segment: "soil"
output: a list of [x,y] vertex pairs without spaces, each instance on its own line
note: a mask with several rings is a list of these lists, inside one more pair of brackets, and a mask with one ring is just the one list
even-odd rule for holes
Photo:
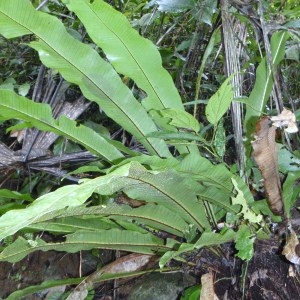
[[[300,299],[300,286],[298,266],[291,264],[281,254],[282,247],[277,239],[265,241],[257,241],[255,247],[255,255],[248,264],[234,257],[234,249],[232,244],[226,244],[216,250],[203,249],[188,256],[189,265],[179,265],[180,271],[193,277],[195,284],[200,282],[201,276],[209,271],[213,271],[215,292],[220,300],[253,299],[257,300],[261,299],[270,300]],[[0,263],[0,296],[4,299],[12,292],[23,288],[41,283],[46,280],[79,277],[80,273],[85,276],[96,270],[97,266],[107,263],[115,258],[113,251],[101,251],[101,257],[97,258],[88,252],[72,254],[50,251],[45,253],[37,251],[16,264]],[[128,280],[121,280],[117,282],[106,282],[97,286],[95,290],[94,299],[128,299],[132,289],[143,282],[148,277],[140,277]],[[46,293],[41,293],[23,298],[31,300],[46,299]]]

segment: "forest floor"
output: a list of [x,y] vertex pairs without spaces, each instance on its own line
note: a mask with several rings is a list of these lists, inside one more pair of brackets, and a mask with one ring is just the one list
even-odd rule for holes
[[[193,285],[200,281],[202,275],[210,271],[214,274],[214,288],[218,299],[230,300],[245,299],[260,299],[273,300],[300,299],[300,280],[298,267],[290,263],[280,254],[282,249],[278,239],[257,241],[255,245],[255,254],[248,264],[234,257],[234,248],[232,244],[226,244],[214,251],[207,249],[203,249],[188,256],[189,265],[181,265],[180,274],[189,275],[189,283],[184,283],[178,297],[183,293],[184,286]],[[78,277],[80,272],[84,275],[89,274],[95,270],[99,264],[99,258],[94,257],[90,252],[84,252],[80,255],[50,251],[46,252],[37,251],[16,264],[6,263],[0,263],[0,296],[3,300],[12,292],[23,288],[41,283],[46,280]],[[95,299],[107,300],[112,299],[129,299],[132,291],[136,286],[143,283],[147,277],[140,277],[128,280],[118,280],[116,289],[116,282],[111,281],[99,284],[95,288]],[[49,290],[48,294],[40,293],[22,298],[27,300],[51,299],[50,294],[56,290]],[[114,251],[102,251],[101,263],[113,259]],[[148,298],[142,297],[133,299],[157,300],[169,298],[162,295],[161,298]],[[155,277],[153,285],[161,281],[160,277]],[[180,277],[182,281],[186,281],[186,277]],[[169,300],[175,300],[173,295]],[[168,286],[168,281],[163,284]],[[161,274],[157,276],[165,276]]]

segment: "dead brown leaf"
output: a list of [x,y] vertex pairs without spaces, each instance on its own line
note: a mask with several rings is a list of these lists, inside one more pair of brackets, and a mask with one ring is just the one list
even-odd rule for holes
[[257,165],[261,172],[264,180],[264,185],[266,193],[269,206],[273,213],[277,215],[283,215],[283,206],[281,185],[279,176],[278,165],[278,148],[275,139],[276,128],[272,126],[269,117],[265,117],[260,119],[256,126],[255,139],[252,143],[253,151],[253,156]]

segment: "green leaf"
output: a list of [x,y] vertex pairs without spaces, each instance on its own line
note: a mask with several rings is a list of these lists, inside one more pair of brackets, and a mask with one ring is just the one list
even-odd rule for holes
[[110,220],[105,218],[92,216],[92,217],[87,218],[83,212],[79,215],[82,217],[68,217],[50,220],[45,222],[32,224],[25,229],[40,231],[45,231],[53,233],[71,233],[75,232],[79,230],[86,230],[90,231],[105,230],[115,228],[122,229],[116,223]]
[[185,111],[177,109],[163,109],[165,110],[160,110],[159,113],[162,117],[171,119],[170,123],[169,124],[179,128],[182,128],[190,130],[195,132],[196,133],[200,131],[200,125],[199,123],[192,115]]
[[199,300],[200,298],[200,294],[201,290],[200,285],[198,285],[190,287],[185,290],[183,295],[181,296],[180,300]]
[[297,172],[288,172],[288,174],[283,185],[283,189],[282,194],[285,212],[288,218],[292,217],[291,216],[291,209],[292,209],[299,194],[300,190],[300,185],[295,182],[299,180],[300,174],[300,170]]
[[97,0],[92,2],[84,0],[66,0],[67,7],[77,15],[83,23],[89,35],[97,45],[103,49],[108,59],[118,72],[134,80],[137,85],[146,92],[147,96],[143,102],[147,110],[153,109],[176,108],[183,111],[182,101],[169,73],[162,67],[162,62],[159,52],[154,44],[149,40],[140,36],[136,30],[132,28],[130,23],[125,16],[114,9],[109,5],[103,1]]
[[279,216],[274,214],[270,209],[266,199],[262,199],[264,200],[257,200],[253,203],[251,204],[251,208],[254,212],[258,214],[262,214],[270,217],[272,221],[278,223],[282,221],[282,218]]
[[162,268],[172,259],[175,259],[179,257],[181,254],[193,251],[194,250],[194,246],[193,244],[181,243],[178,249],[179,250],[173,251],[175,250],[168,251],[162,255],[162,256],[159,261],[159,265],[161,269]]
[[[81,185],[71,185],[60,188],[53,192],[40,197],[25,209],[12,210],[4,214],[0,219],[0,240],[12,234],[19,230],[32,224],[42,221],[44,216],[58,211],[67,207],[74,207],[79,206],[84,203],[93,192],[103,195],[111,195],[116,192],[122,190],[132,198],[152,202],[166,207],[166,209],[162,209],[163,215],[157,214],[160,218],[165,218],[165,221],[158,220],[154,216],[151,220],[151,214],[155,214],[155,207],[140,208],[141,215],[134,215],[139,219],[144,219],[149,218],[149,225],[157,223],[156,227],[161,228],[169,228],[173,232],[182,235],[182,231],[186,231],[186,227],[185,222],[196,225],[200,230],[210,230],[210,225],[206,216],[204,207],[202,202],[197,199],[196,193],[201,187],[198,183],[189,177],[185,177],[175,171],[171,170],[153,174],[136,162],[132,162],[119,168],[107,175],[90,180],[85,180]],[[180,219],[174,217],[174,213],[178,215]],[[174,224],[175,219],[178,221],[178,225]]]
[[199,239],[194,245],[195,249],[199,249],[203,247],[209,246],[218,245],[232,241],[236,238],[236,232],[230,229],[225,228],[221,233],[216,233],[212,232],[208,233],[209,232],[204,232]]
[[85,218],[91,215],[95,217],[100,216],[105,217],[106,222],[109,226],[110,224],[109,220],[114,220],[118,222],[121,220],[130,222],[133,220],[137,223],[145,225],[158,230],[162,230],[181,237],[188,231],[188,225],[177,213],[172,211],[161,205],[149,203],[137,208],[132,208],[126,205],[120,205],[113,203],[104,207],[100,206],[78,207],[73,207],[47,214],[35,220],[40,223],[29,226],[33,228],[39,227],[50,231],[48,224],[54,222],[48,220],[54,220],[55,223],[60,223],[59,219],[66,220],[62,222],[66,222],[70,217],[81,216],[85,216]]
[[68,173],[68,175],[75,174],[80,174],[92,172],[98,173],[102,173],[103,171],[103,169],[98,165],[86,165],[81,167],[80,167],[75,170]]
[[100,105],[101,109],[111,118],[119,124],[126,130],[134,135],[147,149],[151,153],[161,156],[170,156],[170,153],[165,143],[161,140],[144,137],[149,133],[157,130],[156,126],[143,107],[134,97],[132,93],[129,89],[122,81],[112,66],[100,57],[96,51],[89,45],[83,44],[69,35],[61,22],[56,18],[41,12],[36,11],[28,0],[2,0],[0,3],[0,33],[7,38],[11,38],[21,36],[27,34],[34,34],[37,39],[28,45],[38,51],[41,60],[48,67],[58,70],[67,81],[77,84],[87,99],[94,101]]
[[199,190],[199,196],[204,199],[213,203],[219,202],[219,205],[226,207],[226,210],[231,211],[238,212],[237,208],[232,205],[231,200],[233,185],[231,178],[233,178],[237,181],[239,189],[242,191],[247,202],[248,203],[252,203],[254,200],[252,195],[248,187],[239,176],[237,176],[229,171],[224,164],[220,164],[214,165],[207,159],[203,157],[198,155],[190,154],[183,159],[180,164],[176,169],[178,171],[185,174],[190,177],[203,183],[205,189],[203,188]]
[[218,122],[215,133],[213,144],[216,150],[217,154],[221,157],[223,157],[225,154],[226,136],[225,130],[223,124],[224,122],[222,118],[220,121],[221,122]]
[[[69,9],[75,12],[83,23],[89,35],[97,45],[103,49],[107,58],[114,67],[116,71],[130,78],[135,82],[137,86],[145,92],[147,96],[142,100],[142,104],[150,113],[160,127],[171,130],[170,125],[167,125],[164,119],[155,114],[155,110],[168,108],[172,108],[182,112],[184,115],[184,108],[179,94],[170,75],[162,66],[162,61],[159,52],[156,47],[151,41],[141,37],[138,33],[131,25],[125,16],[103,1],[98,0],[91,2],[84,0],[69,0],[65,1]],[[188,150],[185,146],[177,148],[181,153],[194,152],[198,152],[198,148],[192,145],[188,145]],[[113,18],[114,22],[110,22]]]
[[230,197],[231,193],[229,193],[225,190],[212,186],[207,187],[205,185],[202,189],[197,192],[197,194],[200,200],[209,202],[210,203],[214,205],[224,209],[228,212],[236,213],[238,211],[236,207],[232,205],[230,201]]
[[202,137],[193,133],[185,132],[181,132],[163,131],[159,131],[151,133],[147,136],[152,137],[160,138],[166,140],[170,140],[170,144],[172,140],[175,141],[181,142],[182,143],[186,143],[186,141],[196,141],[204,143],[207,143],[205,139]]
[[129,164],[119,168],[114,172],[102,177],[95,179],[97,182],[97,186],[94,180],[87,181],[79,185],[70,185],[62,187],[53,192],[44,195],[35,200],[31,205],[23,209],[13,210],[9,211],[0,217],[0,240],[8,236],[13,234],[19,230],[36,222],[46,214],[68,207],[81,206],[96,189],[102,187],[102,191],[108,195],[114,192],[113,182],[119,177],[128,175]]
[[287,174],[287,173],[291,172],[295,172],[300,171],[300,163],[299,152],[297,156],[297,152],[293,153],[292,153],[284,147],[281,144],[280,147],[278,155],[278,165],[280,172]]
[[172,259],[176,258],[182,254],[185,253],[190,252],[195,250],[193,249],[199,249],[208,246],[219,245],[228,242],[233,241],[236,237],[236,232],[230,229],[226,229],[221,232],[222,233],[208,232],[203,232],[197,242],[194,244],[181,243],[179,248],[175,251],[174,250],[168,251],[162,256],[159,262],[159,266],[162,267],[166,265],[166,263]]
[[72,234],[66,235],[66,241],[61,243],[47,243],[40,239],[33,241],[28,241],[21,237],[19,237],[16,241],[5,248],[0,254],[0,261],[17,262],[29,254],[37,250],[46,251],[52,250],[59,251],[65,251],[70,253],[74,253],[83,250],[89,250],[97,248],[129,251],[147,254],[153,254],[157,251],[164,250],[162,249],[169,250],[168,246],[165,246],[163,240],[149,233],[145,234],[123,230],[115,229],[109,230],[100,230],[96,232],[90,231],[78,231]]
[[236,191],[237,191],[237,195],[234,197],[232,197],[232,204],[235,205],[241,205],[242,207],[241,212],[240,212],[243,216],[245,220],[249,220],[249,222],[254,223],[260,223],[262,220],[262,215],[256,215],[251,209],[248,205],[243,193],[238,187],[236,180],[233,178],[232,177],[232,182]]
[[68,138],[82,145],[93,153],[97,154],[112,162],[123,157],[122,153],[117,150],[114,146],[110,144],[108,140],[102,137],[86,126],[81,125],[77,126],[76,122],[62,115],[58,120],[53,119],[51,108],[48,104],[36,103],[30,100],[16,94],[12,91],[6,90],[0,90],[0,114],[1,118],[6,120],[13,119],[19,119],[28,122],[33,126],[44,131],[50,131]]
[[[248,135],[253,133],[258,117],[264,112],[267,101],[271,93],[274,81],[272,72],[268,68],[266,58],[263,58],[258,67],[256,73],[256,79],[254,87],[249,97],[248,101],[249,105],[246,106],[246,113],[244,121],[245,127]],[[289,36],[288,32],[281,31],[277,31],[272,35],[271,42],[272,64],[275,69],[284,57],[285,49],[285,44]]]
[[[294,60],[299,63],[300,59],[300,50],[296,43],[295,45],[293,45],[289,46],[286,50],[286,59],[290,60]],[[299,20],[299,25],[300,23],[300,18]]]
[[215,94],[210,98],[206,107],[206,109],[205,113],[208,121],[212,124],[216,124],[222,117],[228,109],[232,100],[233,100],[233,91],[231,81],[233,77],[234,76],[229,76],[231,77],[227,78]]
[[179,165],[179,160],[174,157],[162,158],[161,158],[157,156],[153,156],[142,154],[136,157],[130,157],[121,161],[120,163],[111,167],[108,171],[108,173],[116,169],[125,164],[133,162],[137,162],[144,166],[148,169],[154,171],[162,171],[168,169],[173,169],[174,167]]
[[61,209],[68,206],[73,206],[80,205],[85,202],[87,198],[91,195],[94,189],[94,186],[85,185],[83,188],[79,185],[71,185],[60,188],[56,191],[42,196],[37,199],[29,206],[27,208],[15,210],[11,210],[1,216],[0,221],[0,240],[31,224],[39,217],[54,210]]
[[22,194],[18,192],[9,190],[7,189],[0,189],[0,199],[10,199],[23,200],[32,202],[34,200],[31,196],[30,194]]
[[28,93],[30,89],[30,84],[26,83],[18,87],[18,94],[22,96],[26,96]]
[[181,175],[173,170],[168,170],[157,174],[153,174],[149,172],[144,168],[133,163],[133,166],[128,177],[140,184],[129,184],[123,188],[123,191],[130,197],[134,199],[138,199],[161,204],[167,207],[168,209],[176,211],[183,219],[192,224],[194,224],[201,230],[210,228],[210,225],[207,219],[204,208],[203,203],[197,199],[196,195],[198,190],[201,189],[201,185],[187,176],[187,177]]
[[235,243],[236,241],[235,247],[238,251],[237,256],[242,259],[248,261],[253,257],[254,253],[254,249],[253,244],[254,246],[255,237],[253,237],[253,234],[250,229],[247,225],[243,224],[244,225],[241,225],[237,233],[236,234],[236,238]]

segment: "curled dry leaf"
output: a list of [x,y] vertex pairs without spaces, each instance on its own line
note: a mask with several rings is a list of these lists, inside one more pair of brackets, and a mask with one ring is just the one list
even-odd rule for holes
[[289,235],[287,236],[287,240],[282,252],[282,253],[286,258],[286,259],[295,264],[300,265],[300,260],[299,253],[297,253],[299,249],[299,241],[295,232],[291,228]]
[[294,113],[284,108],[282,112],[278,115],[270,118],[273,124],[273,126],[278,127],[286,127],[284,130],[288,133],[294,133],[298,131],[298,128],[296,122],[296,117]]
[[278,148],[275,139],[276,128],[272,126],[270,121],[268,117],[261,118],[256,125],[255,139],[252,143],[253,151],[253,156],[257,165],[261,172],[264,180],[264,185],[267,197],[268,203],[272,212],[277,215],[283,215],[283,206],[281,185],[279,176],[278,167]]

